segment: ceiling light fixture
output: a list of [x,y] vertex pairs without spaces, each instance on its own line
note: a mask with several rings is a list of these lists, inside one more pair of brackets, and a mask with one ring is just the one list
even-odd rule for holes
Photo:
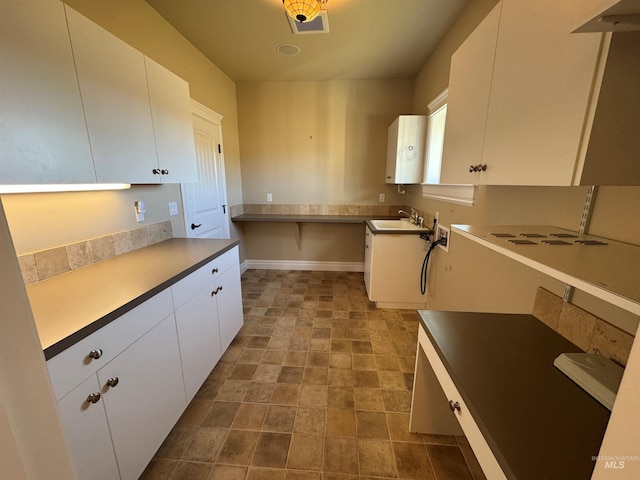
[[287,14],[301,23],[311,21],[317,16],[321,9],[329,0],[282,0]]

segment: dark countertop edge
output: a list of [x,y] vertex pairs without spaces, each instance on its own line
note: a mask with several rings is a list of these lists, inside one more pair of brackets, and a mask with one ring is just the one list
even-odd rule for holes
[[[492,434],[471,400],[464,386],[440,347],[440,346],[428,327],[424,319],[419,310],[420,324],[429,338],[453,383],[464,401],[466,406],[492,452],[507,478],[518,478],[511,468],[508,460],[503,454],[501,449],[497,444]],[[541,323],[536,317],[530,314],[504,313],[457,312],[444,312],[442,313],[511,316],[514,320],[518,318],[526,318],[534,320]],[[564,338],[567,344],[572,345],[574,349],[570,348],[564,351],[583,352],[580,348],[576,346]],[[550,332],[557,333],[548,327]]]
[[231,218],[232,222],[271,222],[294,223],[364,223],[368,220],[373,219],[396,219],[401,218],[396,215],[306,215],[268,214],[242,214]]
[[106,315],[98,319],[81,329],[43,350],[46,361],[50,359],[107,325],[113,321],[162,291],[171,286],[216,258],[230,250],[239,244],[239,240],[235,240],[230,244],[215,252],[180,272],[139,296]]

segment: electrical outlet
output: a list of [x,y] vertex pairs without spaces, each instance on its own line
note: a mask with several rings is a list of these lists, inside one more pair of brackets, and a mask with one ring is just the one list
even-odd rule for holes
[[448,253],[450,244],[450,229],[442,225],[437,224],[436,231],[436,241],[444,241],[437,246]]
[[379,201],[380,203],[384,203],[385,201],[385,195],[386,194],[383,193],[379,194]]
[[267,193],[266,196],[266,200],[268,203],[272,202],[272,195],[271,193]]

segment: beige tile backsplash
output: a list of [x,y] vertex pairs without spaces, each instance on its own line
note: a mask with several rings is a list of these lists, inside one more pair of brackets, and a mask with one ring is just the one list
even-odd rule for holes
[[36,252],[20,255],[18,259],[25,286],[73,270],[80,268],[135,250],[169,239],[173,237],[171,223],[167,221],[131,230],[95,238]]
[[398,210],[402,208],[407,210],[407,207],[400,205],[336,205],[302,204],[243,204],[245,205],[233,206],[231,210],[232,217],[241,214],[266,214],[289,215],[339,215],[354,216],[363,215],[367,216],[384,215],[397,215]]
[[624,331],[572,304],[564,302],[561,298],[539,286],[537,292],[533,310],[533,315],[586,352],[598,353],[626,367],[634,336]]

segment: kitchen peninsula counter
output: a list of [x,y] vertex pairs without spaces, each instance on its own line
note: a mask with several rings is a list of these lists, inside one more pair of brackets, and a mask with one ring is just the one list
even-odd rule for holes
[[239,240],[205,239],[183,239],[175,238],[119,256],[30,285],[26,287],[34,318],[46,360],[51,358],[109,323],[237,245]]
[[[459,401],[462,407],[456,414],[481,464],[491,457],[485,466],[496,462],[507,479],[587,479],[591,476],[610,414],[608,410],[552,365],[559,353],[582,351],[531,315],[420,311],[420,351],[437,356],[433,361],[431,357],[416,375],[416,382],[422,382],[427,374],[425,367],[430,364],[443,365],[446,372],[445,384],[451,380],[458,393],[447,393],[442,402]],[[412,411],[428,412],[431,404],[414,396]],[[470,414],[482,437],[479,442],[464,417]],[[491,451],[484,450],[482,438]]]

